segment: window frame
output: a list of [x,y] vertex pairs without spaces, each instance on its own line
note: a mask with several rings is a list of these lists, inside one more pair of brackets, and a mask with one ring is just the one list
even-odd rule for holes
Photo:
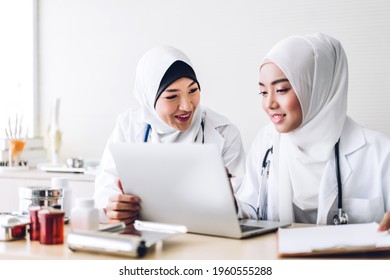
[[[23,122],[28,128],[28,138],[39,136],[39,59],[38,55],[39,39],[39,33],[38,0],[25,0],[12,3],[9,7],[4,2],[5,13],[12,13],[8,15],[12,17],[19,9],[23,10],[21,15],[15,15],[15,20],[28,14],[27,21],[21,23],[23,27],[28,33],[19,33],[19,26],[13,31],[11,23],[1,29],[6,33],[0,32],[4,36],[4,40],[10,40],[12,44],[15,37],[25,38],[19,43],[28,44],[27,48],[16,48],[16,52],[12,52],[12,45],[6,44],[4,50],[2,47],[2,57],[8,56],[11,49],[10,60],[6,60],[1,72],[5,79],[11,78],[10,83],[5,83],[1,91],[1,95],[10,95],[10,98],[3,99],[4,105],[0,108],[5,109],[1,115],[2,119],[0,125],[1,130],[0,138],[7,138],[4,129],[8,127],[8,122],[7,118],[9,117],[11,122],[15,121],[14,113],[18,114],[20,120],[20,112],[23,112]],[[28,101],[20,107],[16,105],[16,113],[13,108],[20,98],[26,98]],[[21,67],[27,70],[22,70],[20,77],[15,76],[15,68],[12,66]],[[19,84],[12,85],[15,82],[20,83],[22,94],[13,95],[18,91]],[[14,59],[20,55],[20,60],[16,64],[12,65]],[[7,75],[9,65],[11,71],[9,72],[10,76]],[[8,19],[8,16],[4,17],[5,23]],[[25,63],[23,58],[29,58]],[[18,39],[14,42],[18,44]],[[19,37],[24,35],[28,37]],[[20,49],[21,53],[17,53]],[[21,60],[23,63],[19,64]]]

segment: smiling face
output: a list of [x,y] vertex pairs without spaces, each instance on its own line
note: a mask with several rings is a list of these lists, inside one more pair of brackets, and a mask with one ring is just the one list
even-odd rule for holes
[[268,62],[261,67],[260,74],[260,93],[262,96],[262,105],[263,109],[270,118],[279,133],[288,133],[298,128],[302,122],[302,111],[301,106],[296,94],[289,81],[279,67],[272,62]]
[[156,111],[160,118],[170,126],[180,131],[186,131],[190,126],[194,115],[200,101],[200,92],[198,84],[189,78],[180,78],[168,86],[162,93],[156,103]]

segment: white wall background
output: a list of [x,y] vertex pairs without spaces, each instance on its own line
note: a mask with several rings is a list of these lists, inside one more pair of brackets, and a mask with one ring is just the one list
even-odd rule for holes
[[229,117],[240,129],[246,150],[248,150],[257,131],[268,122],[261,110],[258,84],[258,65],[261,59],[276,42],[290,35],[323,32],[338,38],[343,44],[349,59],[350,70],[349,115],[363,125],[383,132],[390,136],[390,99],[387,82],[390,78],[390,0],[330,0],[326,1],[308,0],[163,0],[39,0],[39,59],[40,131],[43,136],[50,120],[52,102],[57,97],[61,97],[60,124],[63,135],[61,158],[77,156],[99,159],[106,141],[113,128],[117,115],[128,108],[137,106],[132,94],[136,64],[144,52],[157,45],[168,44],[183,50],[191,59],[202,87],[202,103]]

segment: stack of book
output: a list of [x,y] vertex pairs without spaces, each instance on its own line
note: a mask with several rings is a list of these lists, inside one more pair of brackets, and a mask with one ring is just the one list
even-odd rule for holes
[[[47,162],[47,153],[44,147],[44,139],[40,137],[36,137],[34,138],[30,138],[26,139],[26,142],[22,153],[21,154],[21,160],[27,163],[27,166],[32,167],[36,167],[40,163]],[[9,156],[8,139],[0,138],[0,164],[4,166],[9,162]]]

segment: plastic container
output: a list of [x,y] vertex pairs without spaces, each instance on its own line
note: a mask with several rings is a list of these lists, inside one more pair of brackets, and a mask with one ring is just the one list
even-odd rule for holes
[[51,181],[51,187],[57,188],[61,188],[63,191],[63,210],[65,213],[65,217],[70,217],[70,214],[72,206],[72,191],[69,187],[69,182],[67,178],[63,177],[58,177],[60,178],[52,178]]
[[98,230],[99,226],[99,212],[97,208],[94,208],[94,202],[93,198],[76,198],[75,205],[72,209],[71,214],[71,227],[72,231],[85,231]]

